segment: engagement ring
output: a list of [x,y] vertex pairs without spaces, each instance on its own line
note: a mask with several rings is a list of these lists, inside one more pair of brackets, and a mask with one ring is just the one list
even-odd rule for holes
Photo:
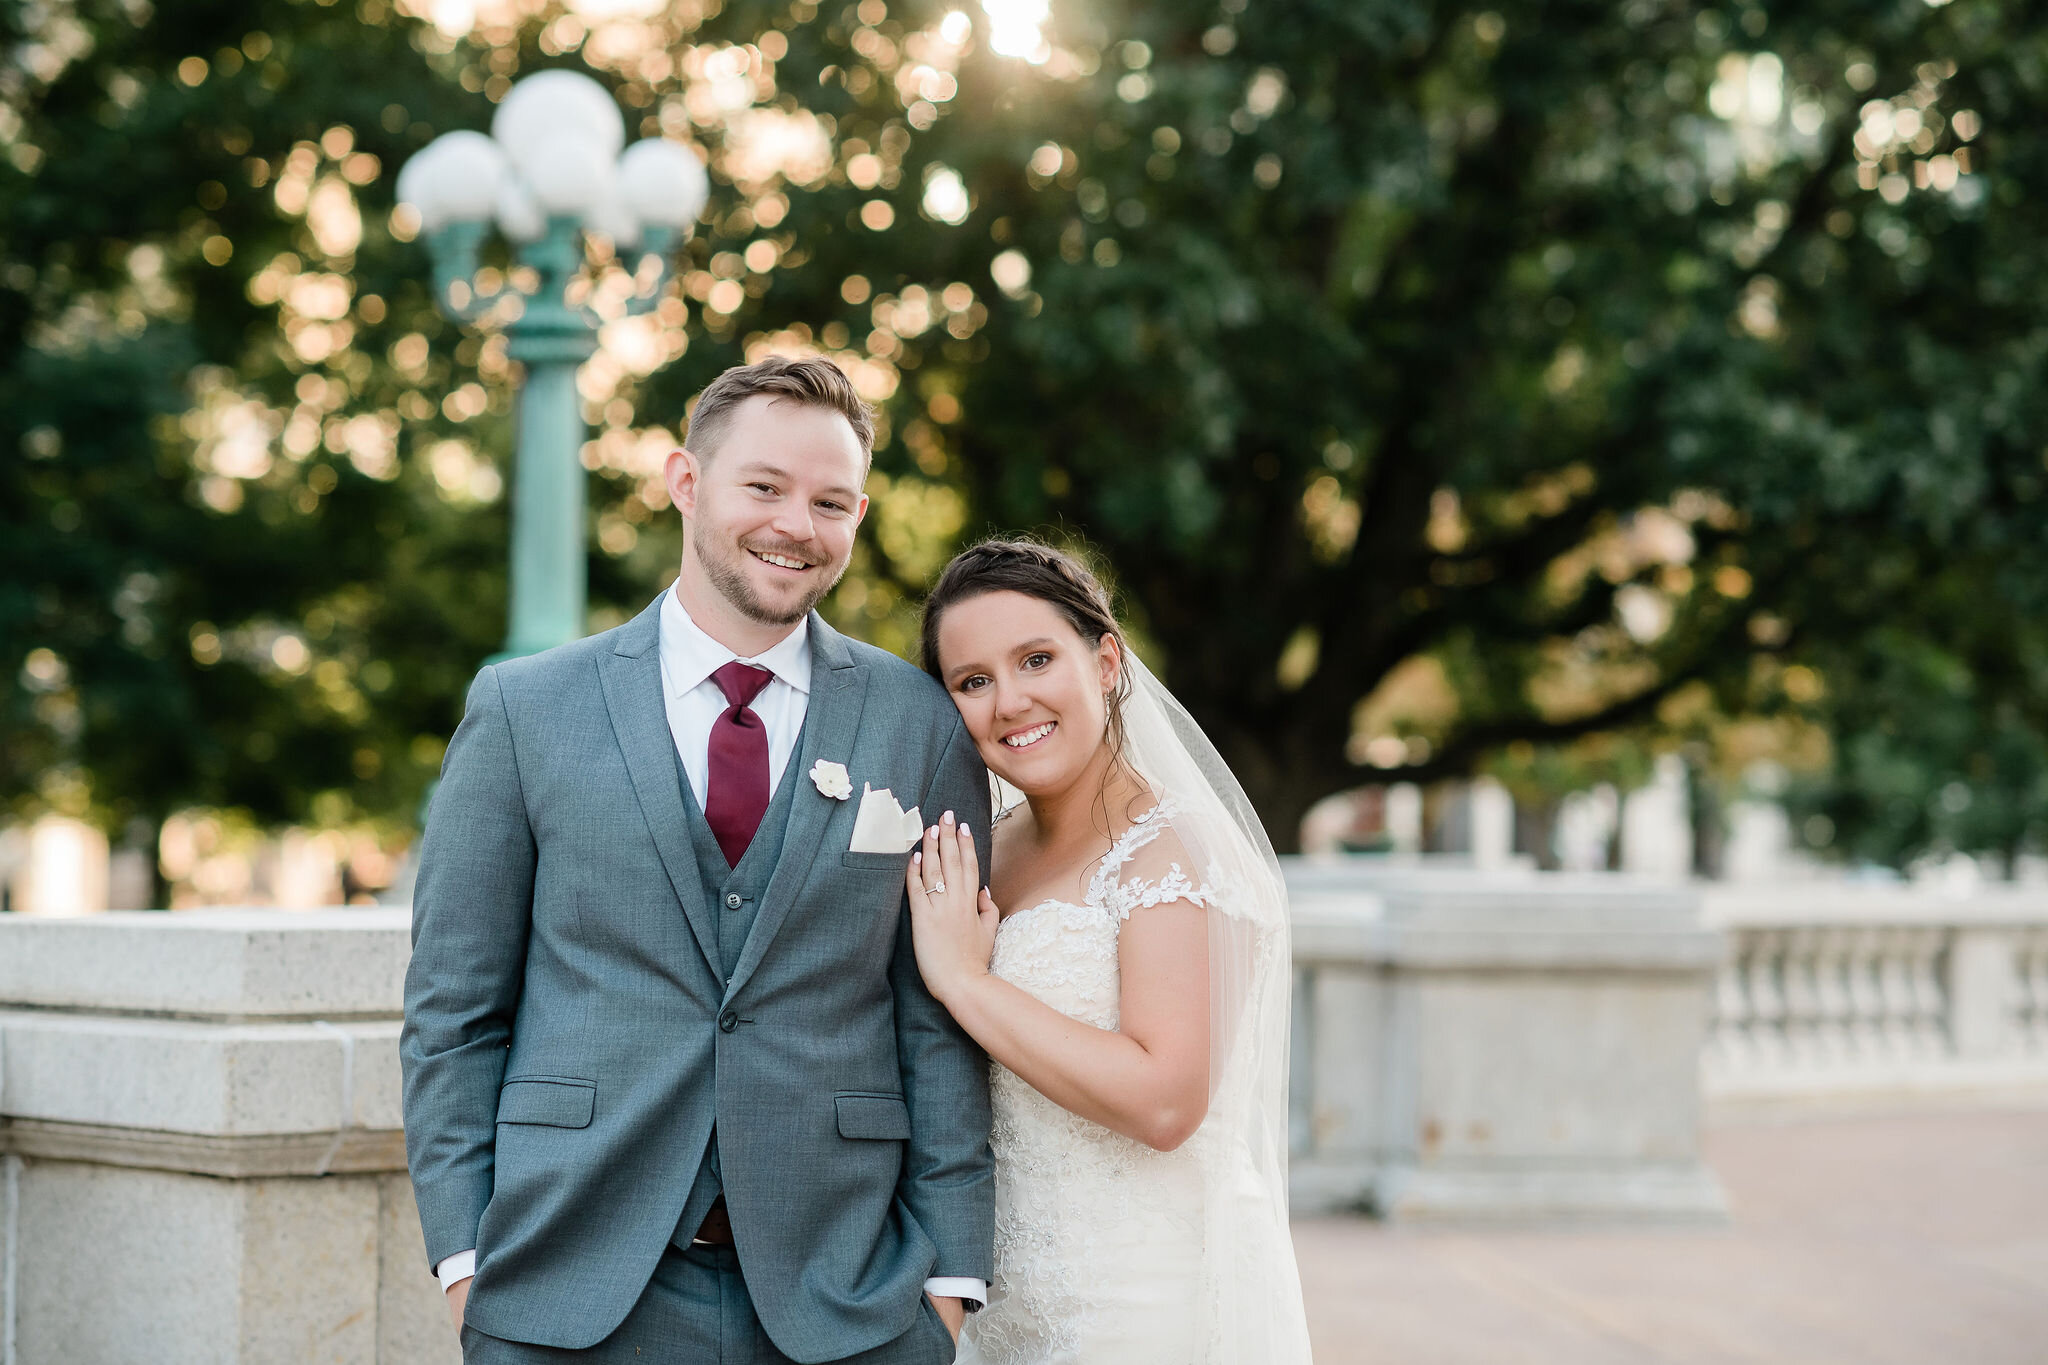
[[946,890],[946,885],[942,880],[934,883],[927,889],[927,895],[933,895],[943,894]]

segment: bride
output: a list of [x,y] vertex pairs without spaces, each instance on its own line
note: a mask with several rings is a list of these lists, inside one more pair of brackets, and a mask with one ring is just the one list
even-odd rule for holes
[[928,832],[907,873],[917,960],[930,991],[991,1056],[997,1219],[992,1299],[964,1330],[960,1360],[998,1365],[1306,1365],[1310,1352],[1286,1214],[1285,1080],[1291,970],[1285,897],[1275,856],[1242,791],[1200,729],[1128,648],[1100,584],[1076,558],[1040,544],[991,540],[962,553],[946,568],[925,608],[922,664],[946,687],[990,771],[1025,795],[989,830],[990,884],[982,891],[976,833],[946,816]]

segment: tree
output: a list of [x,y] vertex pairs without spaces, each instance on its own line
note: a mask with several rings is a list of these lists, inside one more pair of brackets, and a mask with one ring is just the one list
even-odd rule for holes
[[1554,742],[1644,721],[1696,682],[1733,713],[1779,703],[1784,669],[1824,641],[1857,637],[1913,602],[1931,567],[1963,557],[2039,583],[2041,406],[2038,31],[1997,7],[1701,6],[1510,5],[1484,15],[1431,6],[1269,5],[1240,21],[1197,7],[1137,6],[1107,16],[1098,72],[1072,81],[969,60],[960,108],[915,142],[902,181],[914,187],[939,163],[961,167],[977,205],[954,251],[919,245],[961,279],[1011,249],[1031,264],[1030,294],[999,306],[986,360],[958,366],[957,470],[979,520],[1080,530],[1111,559],[1174,688],[1211,729],[1282,839],[1311,801],[1360,780],[1352,723],[1363,698],[1418,659],[1443,672],[1456,705],[1394,778],[1452,775],[1511,741]]
[[[772,348],[836,355],[886,410],[872,535],[831,613],[888,644],[907,645],[913,604],[950,545],[987,527],[1083,538],[1111,563],[1138,634],[1238,770],[1283,846],[1313,800],[1363,781],[1460,775],[1496,752],[1666,726],[1689,707],[1737,716],[1792,707],[1885,622],[1911,618],[1963,655],[2001,608],[2039,604],[2043,413],[2042,38],[2030,15],[1977,0],[1923,5],[1526,2],[1481,12],[1412,2],[1060,6],[1045,31],[931,3],[738,3],[594,17],[493,7],[461,43],[365,0],[356,13],[279,4],[262,8],[282,56],[251,57],[239,11],[219,10],[202,44],[158,18],[72,64],[11,102],[42,158],[1,187],[7,396],[77,404],[81,360],[36,342],[74,297],[142,297],[134,253],[84,252],[73,214],[119,158],[97,128],[116,76],[240,42],[241,72],[217,60],[195,87],[158,80],[116,120],[131,145],[150,128],[169,169],[113,196],[121,228],[160,243],[166,277],[202,307],[157,309],[128,353],[121,459],[148,448],[167,525],[150,574],[187,586],[161,619],[283,623],[308,651],[308,674],[278,676],[277,637],[240,635],[246,698],[188,654],[197,628],[179,625],[156,674],[91,654],[118,626],[112,570],[8,618],[9,659],[29,662],[5,761],[13,791],[53,760],[94,776],[94,791],[202,792],[287,815],[343,785],[364,809],[390,809],[424,778],[469,666],[496,642],[500,514],[446,505],[504,443],[504,425],[469,401],[502,402],[503,354],[430,318],[419,252],[386,231],[390,170],[432,130],[482,123],[489,99],[535,65],[582,61],[612,84],[640,129],[700,141],[717,189],[645,366],[610,348],[591,374],[595,625],[634,606],[673,564],[675,534],[652,468],[688,397],[723,366]],[[197,361],[287,429],[319,382],[321,432],[391,433],[387,483],[324,456],[277,460],[202,551],[186,541],[219,436],[172,431]],[[0,435],[56,457],[18,466],[30,522],[124,502],[80,497],[91,412],[14,416]],[[358,148],[378,157],[352,251],[328,254],[271,181],[252,197],[244,157],[334,184]],[[276,347],[308,314],[255,296],[335,275],[386,310],[327,360]],[[351,524],[254,515],[302,497],[316,465],[362,499]],[[277,61],[293,116],[202,112]],[[238,752],[204,783],[193,754],[229,753],[242,730],[270,734],[296,767]],[[367,710],[327,720],[314,674],[332,660]],[[332,650],[300,627],[331,597],[339,635]],[[1959,618],[1931,609],[1932,581],[1964,582]],[[377,658],[393,665],[395,698],[359,687]],[[214,126],[250,128],[248,148],[210,151]],[[365,752],[384,787],[335,778]],[[135,724],[159,689],[187,708]],[[213,235],[236,244],[227,267],[202,266]],[[81,521],[81,544],[112,545],[115,532]]]
[[480,349],[435,326],[416,251],[392,240],[373,201],[395,166],[447,122],[476,113],[449,65],[460,53],[416,23],[386,24],[375,0],[357,12],[283,3],[5,8],[4,44],[17,55],[0,90],[0,565],[0,659],[8,678],[0,790],[14,807],[51,806],[150,834],[166,811],[192,803],[248,808],[267,820],[408,816],[434,767],[465,679],[501,628],[503,524],[465,505],[497,477],[462,445],[435,450],[475,416],[489,446],[504,441],[504,418],[443,403],[478,367]]
[[1805,842],[1824,856],[1903,869],[1920,858],[1958,852],[1988,854],[2012,878],[2022,853],[2041,850],[2048,832],[2048,649],[2032,616],[2012,616],[1970,600],[1998,575],[1988,568],[1983,574],[1941,574],[1927,592],[1928,604],[1948,607],[1941,620],[1898,620],[1839,651],[1826,671],[1827,689],[1809,707],[1835,740],[1829,762],[1801,775],[1787,794],[1787,805]]

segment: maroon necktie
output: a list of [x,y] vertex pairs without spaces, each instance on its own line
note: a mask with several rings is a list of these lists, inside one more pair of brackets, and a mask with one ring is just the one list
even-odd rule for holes
[[715,671],[713,678],[731,705],[712,724],[707,749],[707,796],[704,811],[708,823],[729,865],[736,866],[750,843],[769,804],[769,751],[765,725],[749,704],[772,679],[772,672],[733,660]]

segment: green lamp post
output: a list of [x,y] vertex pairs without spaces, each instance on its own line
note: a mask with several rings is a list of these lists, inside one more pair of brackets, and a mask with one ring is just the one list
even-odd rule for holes
[[[632,315],[652,310],[669,278],[674,255],[707,202],[708,184],[702,164],[680,144],[653,137],[623,149],[624,125],[615,101],[596,80],[568,70],[539,73],[515,85],[497,109],[490,134],[459,132],[442,135],[411,159],[400,174],[397,197],[416,211],[433,260],[436,300],[447,317],[467,325],[495,309],[504,319],[509,354],[526,372],[518,406],[513,488],[509,623],[502,659],[537,652],[582,636],[586,601],[584,474],[577,454],[587,431],[579,410],[576,370],[594,351],[600,318],[568,296],[585,263],[587,235],[608,239],[625,260],[659,261],[657,280],[625,305]],[[483,295],[474,285],[482,245],[494,227],[538,281],[529,293]]]

